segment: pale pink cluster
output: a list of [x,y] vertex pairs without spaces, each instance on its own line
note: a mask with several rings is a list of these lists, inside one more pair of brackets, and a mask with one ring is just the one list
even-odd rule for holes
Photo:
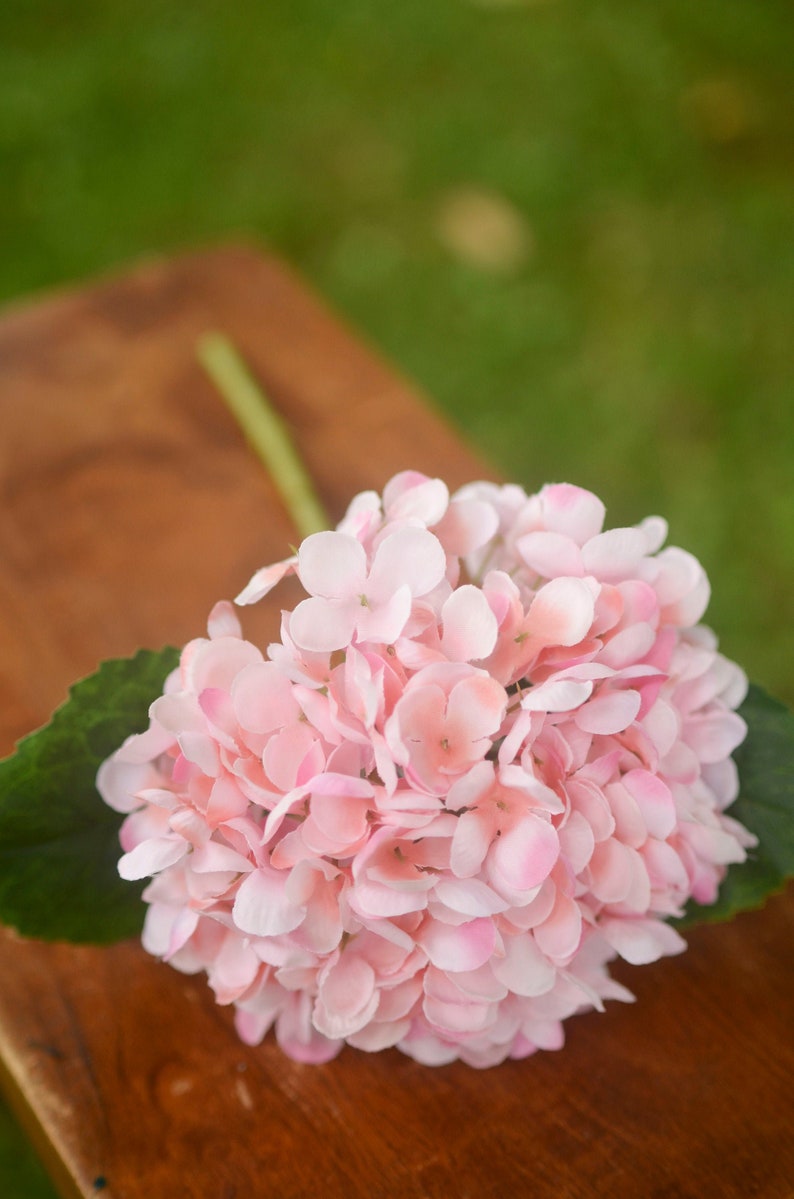
[[295,557],[257,573],[237,601],[253,604],[289,573],[297,575],[308,597],[283,615],[281,639],[264,653],[243,637],[231,604],[215,607],[207,638],[190,642],[152,710],[149,730],[128,740],[102,767],[98,782],[106,802],[124,813],[120,873],[127,879],[149,878],[144,945],[185,972],[205,971],[219,1003],[234,1004],[239,1035],[254,1044],[273,1026],[282,1049],[298,1060],[318,1062],[332,1058],[345,1042],[368,1051],[395,1046],[426,1064],[462,1059],[477,1067],[561,1045],[566,1016],[631,996],[606,968],[615,955],[642,964],[685,947],[669,923],[689,898],[710,903],[729,863],[741,861],[754,838],[724,812],[738,791],[731,753],[746,731],[734,709],[746,691],[742,671],[717,653],[714,634],[698,624],[710,594],[703,570],[690,553],[662,546],[667,528],[660,518],[602,533],[604,506],[592,493],[563,483],[529,497],[518,487],[475,482],[451,497],[443,482],[405,471],[383,491],[356,496],[338,530],[308,536]]

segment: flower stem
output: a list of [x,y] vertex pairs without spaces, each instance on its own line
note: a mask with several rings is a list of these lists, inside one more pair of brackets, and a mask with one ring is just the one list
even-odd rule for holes
[[330,527],[330,522],[305,466],[282,419],[274,409],[233,344],[222,334],[213,332],[204,336],[197,346],[197,356],[241,428],[247,440],[268,471],[301,537]]

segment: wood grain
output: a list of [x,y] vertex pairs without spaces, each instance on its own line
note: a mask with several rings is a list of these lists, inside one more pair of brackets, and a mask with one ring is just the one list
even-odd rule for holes
[[[639,1002],[571,1020],[566,1049],[481,1073],[460,1065],[426,1070],[394,1051],[372,1056],[349,1050],[325,1067],[300,1066],[285,1059],[270,1041],[255,1050],[241,1045],[201,979],[183,977],[128,943],[105,949],[45,945],[0,935],[0,1051],[5,1089],[27,1121],[64,1195],[125,1199],[337,1196],[349,1199],[497,1199],[514,1194],[553,1199],[787,1198],[794,1193],[792,990],[794,982],[794,896],[791,891],[729,925],[695,930],[684,956],[620,974]],[[356,490],[377,486],[408,464],[459,484],[488,470],[401,380],[333,318],[280,263],[245,249],[229,249],[141,267],[125,277],[8,314],[0,323],[0,613],[0,753],[49,714],[75,676],[92,670],[100,658],[196,636],[216,598],[233,596],[255,567],[282,555],[293,535],[270,485],[195,363],[195,339],[214,327],[233,337],[289,421],[334,516]],[[276,600],[246,629],[265,638],[276,633]]]

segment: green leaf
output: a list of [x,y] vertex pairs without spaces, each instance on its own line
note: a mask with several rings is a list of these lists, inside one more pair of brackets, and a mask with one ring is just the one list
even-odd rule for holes
[[149,705],[161,693],[165,678],[178,663],[178,651],[170,647],[158,652],[142,650],[131,658],[105,661],[95,673],[72,686],[68,701],[55,712],[49,724],[20,741],[14,754],[0,762],[0,920],[28,936],[77,942],[107,943],[140,933],[145,912],[141,894],[144,884],[124,882],[116,872],[121,853],[117,836],[124,817],[104,804],[94,784],[98,767],[130,734],[147,728]]
[[705,906],[690,902],[681,920],[674,922],[680,927],[690,927],[698,923],[724,921],[744,909],[758,908],[794,874],[794,714],[756,685],[751,685],[747,697],[739,711],[748,725],[748,736],[734,754],[740,777],[740,796],[727,811],[758,837],[759,845],[750,851],[746,863],[731,865],[714,904]]

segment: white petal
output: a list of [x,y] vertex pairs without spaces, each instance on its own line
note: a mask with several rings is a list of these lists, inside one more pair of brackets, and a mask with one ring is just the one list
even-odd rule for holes
[[650,516],[642,521],[637,527],[643,534],[646,540],[646,554],[654,554],[663,546],[668,534],[668,522],[660,516]]
[[582,554],[586,573],[592,574],[601,581],[616,582],[635,576],[640,562],[646,551],[646,540],[642,532],[635,528],[620,528],[610,530],[591,539],[582,550]]
[[322,531],[307,537],[300,546],[298,558],[298,575],[305,589],[311,594],[330,599],[340,599],[362,593],[366,572],[366,552],[360,542],[352,536],[334,531]]
[[403,585],[407,585],[414,597],[422,596],[434,589],[444,576],[446,568],[446,556],[439,540],[425,529],[414,527],[404,527],[387,536],[377,549],[367,584],[367,594],[376,600],[387,598]]
[[567,679],[548,680],[529,690],[521,701],[521,708],[527,712],[539,711],[552,712],[573,710],[586,701],[592,693],[593,683],[589,681],[578,681]]
[[289,635],[298,647],[310,652],[328,652],[346,647],[352,638],[355,627],[357,601],[329,600],[318,597],[312,597],[299,603],[289,618]]
[[190,845],[181,837],[170,837],[166,838],[151,838],[142,842],[128,853],[124,854],[118,864],[118,874],[125,880],[132,881],[151,876],[179,861],[188,851]]
[[581,550],[573,539],[560,533],[540,531],[527,534],[518,539],[516,548],[524,561],[533,571],[546,578],[565,576],[581,577],[584,573]]

